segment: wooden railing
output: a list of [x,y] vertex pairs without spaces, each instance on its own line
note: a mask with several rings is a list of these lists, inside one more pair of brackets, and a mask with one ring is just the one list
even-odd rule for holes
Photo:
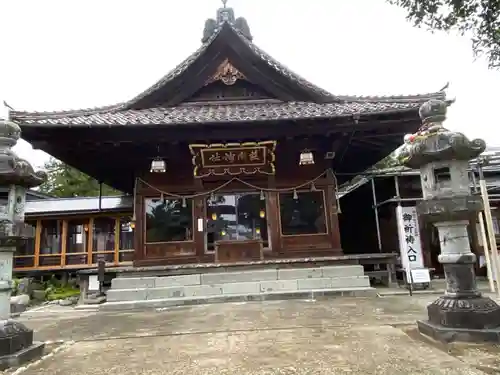
[[[122,224],[130,215],[115,215],[80,217],[78,219],[86,229],[80,236],[85,236],[85,240],[78,244],[84,251],[72,252],[72,243],[68,239],[68,223],[76,218],[48,218],[28,219],[27,223],[32,225],[35,229],[34,241],[17,251],[14,256],[14,271],[23,271],[77,269],[96,267],[98,260],[104,260],[107,266],[128,265],[132,263],[134,257],[133,240],[134,231],[126,232],[122,231]],[[114,220],[114,239],[110,242],[112,249],[95,251],[94,247],[94,217],[104,217]],[[52,234],[54,238],[58,238],[56,245],[52,247],[44,247],[45,251],[41,250],[41,244],[43,240],[43,232],[44,222],[58,220],[57,228],[61,227],[60,233]],[[125,240],[121,241],[124,233],[130,233]],[[57,247],[57,251],[52,250]]]

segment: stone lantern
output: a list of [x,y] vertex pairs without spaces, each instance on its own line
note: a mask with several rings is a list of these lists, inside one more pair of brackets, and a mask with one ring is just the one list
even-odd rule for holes
[[482,210],[482,200],[480,196],[470,195],[469,161],[485,151],[485,143],[482,139],[469,140],[464,134],[447,130],[443,127],[448,105],[452,102],[433,99],[422,105],[419,112],[423,125],[416,134],[406,136],[404,145],[400,154],[401,164],[414,169],[420,169],[421,180],[424,200],[417,205],[417,211],[423,220],[432,223],[438,229],[440,245],[440,253],[438,260],[443,266],[446,283],[446,293],[428,306],[428,321],[418,321],[419,332],[441,341],[461,341],[478,342],[485,341],[500,342],[500,307],[492,299],[482,296],[477,289],[474,267],[477,257],[471,252],[468,231],[469,223],[474,227],[478,212]]
[[33,342],[33,332],[20,322],[10,319],[10,298],[12,286],[13,255],[17,247],[23,244],[30,232],[24,222],[24,217],[26,197],[26,189],[40,185],[45,179],[47,175],[43,172],[34,172],[33,168],[27,161],[20,158],[15,154],[12,148],[20,138],[21,131],[18,125],[12,122],[0,119],[0,186],[9,187],[8,200],[0,203],[0,370],[19,364],[42,355],[44,347],[42,343]]

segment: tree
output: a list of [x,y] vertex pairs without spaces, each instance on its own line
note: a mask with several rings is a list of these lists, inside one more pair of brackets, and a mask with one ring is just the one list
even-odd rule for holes
[[500,68],[500,0],[386,0],[392,4],[397,5],[403,8],[408,12],[407,19],[413,22],[417,27],[426,26],[433,30],[441,30],[446,31],[455,30],[462,34],[468,33],[472,33],[472,47],[475,55],[483,55],[487,57],[490,68]]
[[[72,197],[99,196],[99,185],[98,181],[72,167],[53,158],[51,158],[44,166],[48,176],[47,181],[39,187],[39,191],[53,196],[63,198]],[[102,196],[120,195],[123,193],[103,184],[102,189]]]

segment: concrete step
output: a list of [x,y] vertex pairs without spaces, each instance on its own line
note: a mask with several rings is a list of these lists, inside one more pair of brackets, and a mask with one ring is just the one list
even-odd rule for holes
[[196,274],[164,276],[154,277],[118,277],[112,280],[112,290],[146,288],[159,288],[181,286],[212,285],[235,283],[255,282],[285,280],[289,280],[337,278],[364,276],[363,266],[358,265],[350,265],[346,266],[331,266],[308,268],[295,268],[273,269],[251,270],[235,272],[206,273]]
[[162,299],[166,298],[201,297],[220,295],[245,294],[255,294],[286,291],[291,292],[296,291],[347,288],[370,287],[369,278],[366,276],[352,276],[350,277],[324,278],[316,278],[289,280],[270,280],[226,283],[206,285],[188,285],[150,288],[118,289],[110,289],[107,293],[107,301],[109,302]]
[[152,299],[148,300],[122,301],[115,301],[109,302],[99,305],[99,311],[109,311],[138,310],[152,308],[156,309],[170,307],[196,305],[220,303],[243,302],[248,302],[272,300],[299,299],[312,300],[335,297],[376,297],[376,289],[369,287],[351,287],[349,288],[321,289],[300,291],[282,291],[266,292],[255,294],[233,294],[229,295],[199,296],[175,298]]

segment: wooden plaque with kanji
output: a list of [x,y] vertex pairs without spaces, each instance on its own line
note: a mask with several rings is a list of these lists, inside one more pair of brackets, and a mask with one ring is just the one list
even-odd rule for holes
[[233,175],[234,176],[244,174],[248,175],[257,174],[275,175],[275,155],[276,141],[264,141],[262,142],[231,143],[225,144],[193,144],[189,146],[192,156],[192,161],[194,169],[194,177],[201,178],[211,176]]

